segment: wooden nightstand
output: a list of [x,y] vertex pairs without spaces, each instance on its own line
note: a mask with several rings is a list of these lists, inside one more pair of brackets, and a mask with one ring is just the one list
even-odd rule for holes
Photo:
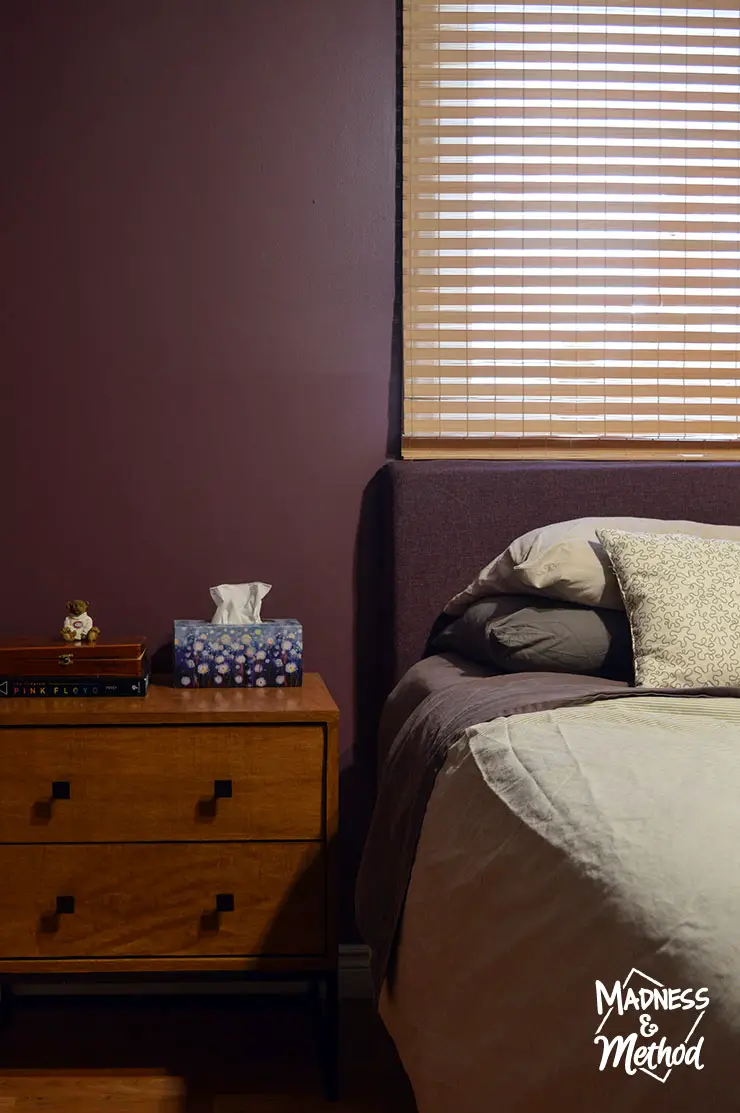
[[326,1089],[332,1099],[337,1092],[337,884],[338,710],[319,675],[306,674],[302,688],[186,692],[153,684],[146,698],[78,699],[4,699],[0,704],[0,980],[6,986],[21,980],[105,976],[197,975],[295,977],[308,982],[322,995]]

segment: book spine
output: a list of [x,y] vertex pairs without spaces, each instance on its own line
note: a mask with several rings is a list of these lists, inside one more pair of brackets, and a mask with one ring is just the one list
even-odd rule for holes
[[145,696],[148,688],[149,676],[145,676],[136,678],[116,678],[96,676],[80,677],[0,677],[0,697],[17,698],[69,698],[130,696],[135,697]]

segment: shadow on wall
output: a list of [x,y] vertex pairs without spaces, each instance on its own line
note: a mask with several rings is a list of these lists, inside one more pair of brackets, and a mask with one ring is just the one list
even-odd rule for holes
[[376,774],[376,751],[377,731],[383,704],[393,685],[395,669],[393,638],[393,621],[391,499],[391,484],[388,470],[384,468],[375,474],[363,493],[355,556],[355,703],[357,719],[355,750],[357,762],[374,787]]
[[387,469],[380,469],[367,485],[362,499],[354,562],[355,602],[354,629],[355,659],[354,690],[356,721],[352,763],[340,773],[340,937],[344,940],[357,937],[354,925],[354,887],[375,796],[377,772],[377,732],[384,700],[393,686],[394,668],[392,629],[392,550],[390,525],[391,489]]
[[390,369],[388,403],[388,425],[386,445],[387,456],[392,459],[401,457],[403,414],[403,316],[402,312],[403,262],[403,227],[402,222],[403,200],[403,0],[396,0],[396,26],[395,151],[396,155],[394,185],[395,202],[394,251],[394,297],[391,339]]

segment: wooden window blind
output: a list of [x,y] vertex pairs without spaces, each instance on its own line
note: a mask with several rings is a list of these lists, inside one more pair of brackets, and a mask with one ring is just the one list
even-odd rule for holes
[[444,3],[404,0],[403,51],[403,174],[404,456],[613,456],[740,457],[740,11],[721,3],[710,8],[621,3],[570,2]]

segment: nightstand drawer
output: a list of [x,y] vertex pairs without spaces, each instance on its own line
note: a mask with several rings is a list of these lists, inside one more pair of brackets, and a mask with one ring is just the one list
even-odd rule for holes
[[58,846],[0,846],[0,973],[3,959],[86,958],[111,956],[134,959],[145,956],[322,955],[326,948],[325,917],[325,864],[322,844],[279,843]]
[[320,839],[323,835],[325,738],[321,725],[254,725],[61,728],[0,730],[0,842],[82,842],[271,839]]

